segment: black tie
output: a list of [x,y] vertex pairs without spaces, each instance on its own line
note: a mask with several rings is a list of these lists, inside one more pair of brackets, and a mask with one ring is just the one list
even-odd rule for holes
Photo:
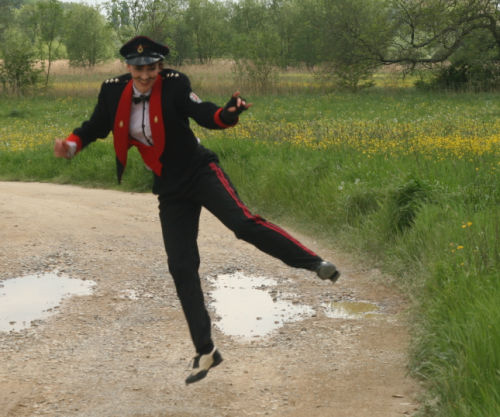
[[149,101],[150,95],[141,95],[139,96],[133,96],[133,100],[134,104],[137,104],[141,102],[145,102]]

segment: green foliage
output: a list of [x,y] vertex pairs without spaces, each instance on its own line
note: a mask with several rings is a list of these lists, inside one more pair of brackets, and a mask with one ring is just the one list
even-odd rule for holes
[[362,222],[366,219],[366,217],[376,212],[380,207],[380,203],[379,199],[382,198],[382,194],[373,189],[368,188],[360,188],[347,195],[344,206],[344,209],[346,213],[346,220],[349,225],[359,227]]
[[327,81],[332,81],[339,87],[353,92],[373,86],[372,75],[380,64],[375,52],[384,53],[387,41],[379,29],[387,24],[387,18],[386,11],[381,1],[365,0],[325,0],[326,39],[322,46],[323,59],[325,62],[319,74]]
[[195,51],[191,32],[187,24],[182,20],[175,25],[172,25],[172,33],[171,33],[169,46],[172,50],[166,58],[167,61],[172,62],[173,65],[177,66],[181,66],[189,61],[195,62]]
[[[178,66],[189,62],[210,63],[217,59],[236,59],[236,75],[267,92],[275,81],[276,68],[305,67],[319,74],[325,88],[333,85],[338,89],[355,92],[373,86],[373,73],[382,65],[397,64],[400,72],[436,70],[436,65],[452,63],[451,67],[442,70],[432,83],[418,83],[423,88],[443,87],[457,89],[486,90],[499,88],[500,26],[492,23],[500,20],[500,9],[490,0],[305,0],[110,0],[104,3],[109,27],[104,27],[101,17],[94,13],[95,25],[86,24],[91,12],[83,13],[89,6],[61,3],[57,0],[26,1],[20,8],[19,0],[5,0],[0,9],[0,35],[9,27],[19,27],[38,48],[38,60],[44,61],[47,85],[52,62],[69,56],[73,65],[92,66],[101,61],[105,62],[113,53],[116,58],[119,45],[135,36],[145,35],[172,47],[169,59]],[[70,32],[66,37],[67,19],[71,19]],[[82,18],[69,17],[74,13]]]
[[266,31],[260,32],[254,31],[234,39],[233,43],[234,71],[238,84],[248,88],[257,87],[259,91],[265,93],[269,91],[276,81],[279,63],[279,52],[277,36],[270,31]]
[[16,109],[14,108],[9,111],[6,116],[8,117],[17,118],[24,117],[26,116],[26,112],[22,110]]
[[184,16],[186,28],[193,42],[193,48],[197,59],[200,64],[209,63],[215,58],[222,56],[223,52],[227,47],[228,40],[230,36],[227,26],[228,11],[222,2],[205,0],[189,0],[187,9]]
[[96,8],[82,4],[75,4],[71,9],[68,28],[65,39],[70,65],[78,67],[90,67],[107,62],[113,59],[116,53],[115,36],[110,25],[108,25],[105,19],[101,14],[99,8]]
[[[45,85],[47,86],[48,84],[52,63],[60,57],[59,53],[62,43],[59,41],[64,35],[68,26],[68,20],[60,1],[58,0],[45,0],[34,4],[34,12],[31,16],[30,22],[33,27],[38,51],[38,56],[42,63],[42,67],[46,75]],[[45,60],[47,63],[45,66]]]
[[499,379],[500,359],[500,336],[497,331],[500,321],[500,305],[497,300],[500,293],[499,267],[500,219],[497,212],[490,211],[474,214],[461,209],[458,214],[471,221],[451,231],[452,239],[447,251],[440,251],[440,258],[427,282],[421,295],[418,311],[422,319],[416,329],[413,359],[411,368],[414,374],[425,378],[431,391],[429,396],[436,398],[436,402],[428,407],[434,416],[475,416],[484,417],[498,415],[500,411]]
[[492,91],[500,89],[500,62],[490,61],[471,60],[469,61],[456,61],[437,70],[435,75],[426,82],[420,82],[416,84],[417,88],[424,89],[437,89],[460,91]]
[[35,68],[37,61],[35,57],[36,52],[33,47],[28,37],[20,31],[14,28],[11,28],[5,31],[0,46],[0,53],[3,59],[0,65],[0,81],[4,92],[8,92],[16,94],[24,94],[36,87],[41,81],[41,75],[42,71]]
[[410,176],[403,185],[396,188],[389,194],[388,209],[388,219],[389,231],[393,234],[398,234],[403,233],[410,229],[414,223],[416,217],[421,209],[429,200],[432,191],[430,186],[425,182]]
[[232,28],[235,32],[231,40],[231,56],[234,61],[234,72],[239,85],[258,88],[263,92],[267,92],[272,87],[276,80],[277,70],[281,63],[279,35],[271,24],[271,17],[265,3],[259,0],[246,0],[233,6]]
[[[291,35],[293,40],[288,42],[290,50],[290,56],[291,62],[298,66],[303,62],[308,69],[313,69],[322,62],[321,57],[321,49],[325,36],[325,29],[324,12],[322,7],[321,0],[305,0],[293,2],[294,8],[291,21],[292,31]],[[287,59],[284,63],[288,63]]]
[[182,21],[181,10],[183,4],[183,0],[111,0],[102,3],[109,22],[116,33],[121,45],[136,36],[143,35],[148,36],[159,42],[168,43],[176,31],[177,22]]
[[2,0],[0,3],[0,39],[4,33],[9,27],[11,22],[13,21],[15,9],[19,7],[23,0]]

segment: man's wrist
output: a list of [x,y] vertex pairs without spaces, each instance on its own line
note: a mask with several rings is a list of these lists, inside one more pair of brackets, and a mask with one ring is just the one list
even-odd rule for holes
[[223,108],[219,116],[222,122],[227,125],[233,125],[238,122],[239,116],[234,113],[229,112],[226,108]]
[[69,158],[71,158],[75,156],[77,152],[77,144],[74,142],[70,141],[66,141],[69,147],[67,152],[66,155]]

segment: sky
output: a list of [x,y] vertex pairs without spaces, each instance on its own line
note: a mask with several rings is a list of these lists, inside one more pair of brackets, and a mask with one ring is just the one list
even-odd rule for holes
[[59,1],[66,2],[82,3],[91,4],[89,5],[101,4],[105,2],[107,0],[88,0],[84,1],[74,0],[61,0]]

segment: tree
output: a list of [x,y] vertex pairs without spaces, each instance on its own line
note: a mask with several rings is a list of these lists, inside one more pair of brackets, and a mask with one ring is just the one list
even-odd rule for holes
[[280,63],[282,67],[287,67],[293,62],[292,53],[295,42],[297,38],[296,33],[297,28],[296,24],[298,23],[296,19],[297,7],[291,0],[272,0],[268,8],[270,22],[279,38],[280,54]]
[[170,42],[171,51],[168,57],[174,64],[179,66],[184,64],[187,60],[191,61],[195,61],[196,57],[195,53],[194,44],[191,31],[182,17],[171,29]]
[[0,82],[5,90],[9,89],[16,93],[22,92],[35,85],[40,81],[40,76],[41,70],[36,70],[35,65],[37,62],[35,57],[36,52],[29,38],[21,31],[15,28],[9,28],[3,34],[2,41],[0,44],[0,53],[3,61],[0,65]]
[[69,25],[65,40],[70,65],[81,67],[94,67],[95,65],[104,63],[113,59],[116,47],[115,42],[115,34],[112,28],[101,14],[99,8],[90,6],[83,4],[74,4],[71,10],[71,14],[69,18]]
[[182,5],[182,0],[150,0],[144,3],[144,12],[147,17],[143,25],[142,32],[144,35],[148,36],[157,41],[166,44],[171,44],[171,39],[173,32],[173,28],[183,19],[180,12]]
[[111,0],[103,4],[108,20],[112,23],[121,43],[125,42],[136,36],[141,35],[142,28],[147,19],[147,16],[145,12],[146,6],[149,0]]
[[[401,63],[413,68],[418,64],[430,65],[447,61],[474,37],[480,34],[487,35],[489,47],[495,50],[498,59],[500,59],[500,2],[496,0],[394,0],[374,1],[366,0],[362,3],[368,8],[372,4],[377,4],[375,11],[378,16],[378,25],[369,25],[368,30],[358,31],[359,26],[355,15],[360,10],[351,7],[350,3],[354,3],[358,0],[349,1],[324,0],[327,8],[336,2],[342,14],[349,17],[345,22],[345,32],[353,41],[362,46],[381,63],[386,64]],[[368,32],[373,36],[365,36]]]
[[[176,26],[182,21],[182,17],[181,10],[185,0],[111,0],[103,4],[106,12],[108,20],[116,32],[120,42],[124,43],[134,37],[141,35],[147,36],[158,42],[172,46],[172,38],[176,30]],[[171,54],[175,56],[177,51],[171,49]]]
[[280,63],[280,44],[278,35],[269,29],[269,30],[254,31],[234,37],[233,42],[233,57],[235,64],[235,72],[240,84],[246,85],[250,87],[257,87],[260,91],[265,92],[272,87],[276,80],[277,70]]
[[299,64],[304,63],[308,69],[312,69],[321,62],[321,51],[322,41],[325,37],[325,27],[324,8],[322,7],[321,0],[295,0],[293,6],[294,10],[292,14],[292,23],[294,38],[293,42],[290,46],[292,59],[294,63]]
[[271,15],[268,4],[265,0],[242,0],[237,3],[233,3],[230,16],[231,40],[231,55],[235,63],[235,72],[240,84],[255,87],[264,92],[269,90],[275,82],[278,68],[282,63],[282,51],[280,37]]
[[227,10],[222,3],[216,0],[189,0],[189,5],[185,13],[185,20],[187,29],[191,32],[197,58],[200,64],[210,62],[216,57],[220,57],[225,44],[229,43],[230,33],[226,30],[228,13]]
[[51,68],[53,62],[60,57],[59,55],[61,51],[62,43],[60,41],[64,36],[67,28],[68,20],[60,1],[56,0],[46,0],[35,3],[33,13],[30,18],[30,25],[35,37],[39,58],[42,62],[47,61],[47,64],[43,66],[46,76],[45,85],[47,87]]
[[383,2],[376,0],[325,0],[325,24],[324,41],[321,48],[322,58],[325,63],[323,69],[323,76],[335,80],[339,86],[355,91],[360,88],[372,85],[371,78],[374,71],[380,63],[375,53],[386,53],[389,38],[384,30],[388,24],[387,14],[383,7]]
[[23,1],[24,0],[0,0],[0,35],[1,37],[10,25],[13,20],[13,10],[19,8]]

